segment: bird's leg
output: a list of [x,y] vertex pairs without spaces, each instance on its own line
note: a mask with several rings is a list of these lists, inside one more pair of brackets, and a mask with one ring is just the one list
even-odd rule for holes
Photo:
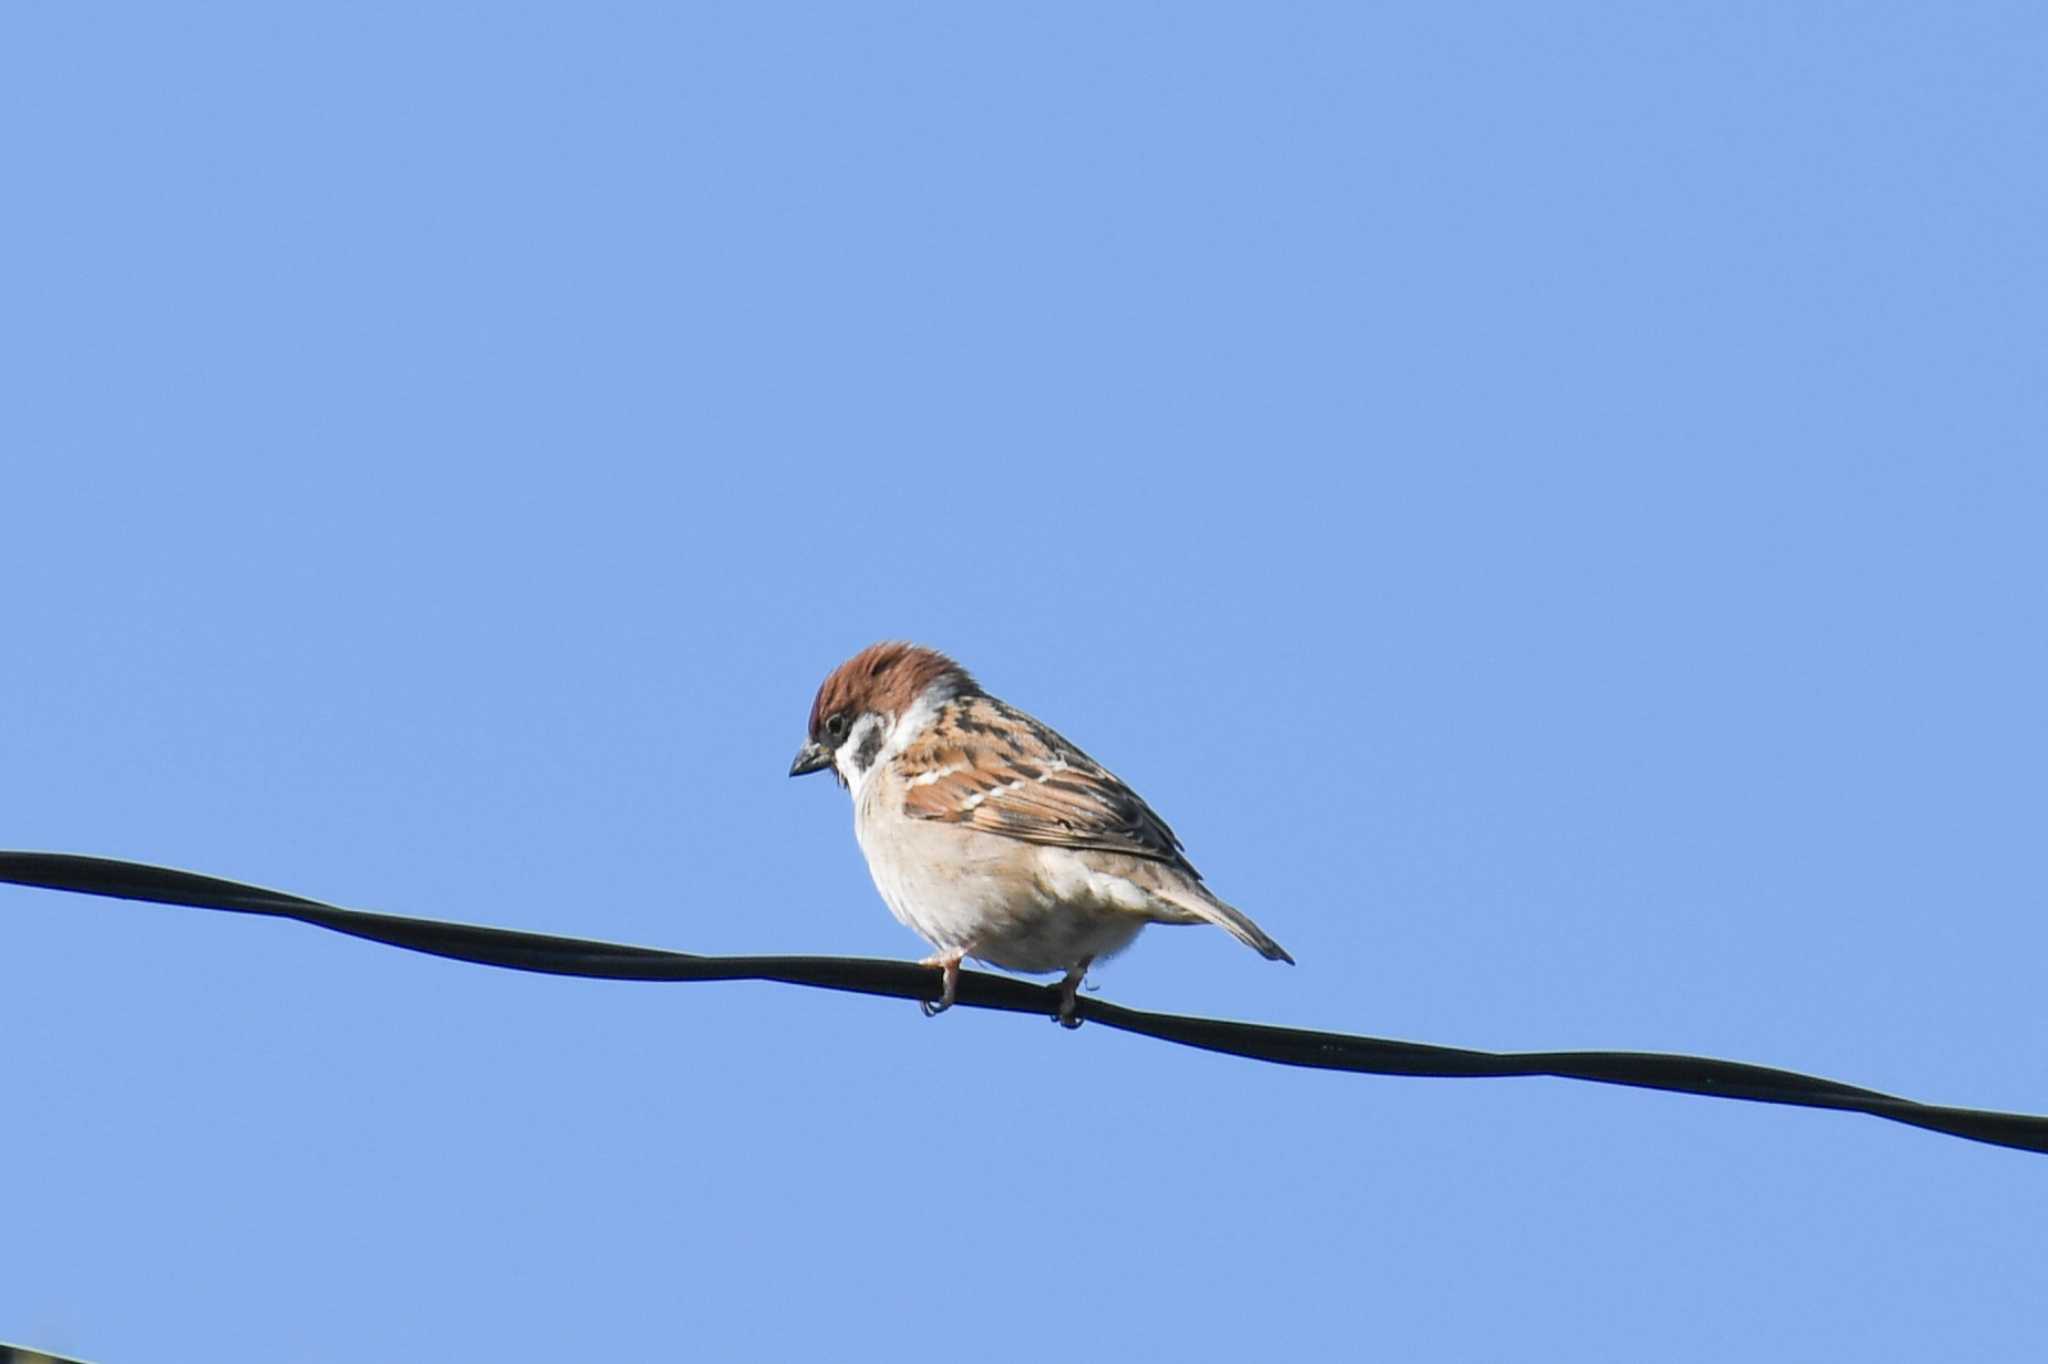
[[1059,1007],[1055,1020],[1064,1028],[1075,1029],[1081,1026],[1082,1021],[1078,1015],[1077,992],[1093,960],[1090,956],[1068,970],[1059,985],[1060,994]]
[[943,984],[941,996],[937,1001],[920,1001],[920,1008],[925,1016],[930,1017],[942,1012],[951,1007],[955,1003],[961,960],[967,955],[966,950],[956,948],[927,957],[919,964],[940,967],[943,972]]

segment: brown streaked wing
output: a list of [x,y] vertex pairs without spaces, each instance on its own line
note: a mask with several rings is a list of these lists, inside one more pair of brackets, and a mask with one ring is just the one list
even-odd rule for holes
[[930,728],[897,759],[907,787],[903,811],[910,817],[948,822],[1037,844],[1120,853],[1165,862],[1198,876],[1181,851],[1180,841],[1163,819],[1115,776],[1049,727],[993,698],[975,695],[947,704]]

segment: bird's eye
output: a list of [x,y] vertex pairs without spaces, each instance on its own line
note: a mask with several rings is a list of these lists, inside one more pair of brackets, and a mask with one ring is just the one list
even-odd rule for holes
[[847,716],[843,712],[834,714],[827,719],[824,726],[826,734],[836,740],[844,737],[847,732],[848,726]]

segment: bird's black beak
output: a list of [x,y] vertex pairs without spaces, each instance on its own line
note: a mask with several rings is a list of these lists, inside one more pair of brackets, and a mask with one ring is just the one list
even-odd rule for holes
[[811,740],[798,751],[789,770],[789,776],[795,777],[827,769],[833,766],[833,753],[823,745]]

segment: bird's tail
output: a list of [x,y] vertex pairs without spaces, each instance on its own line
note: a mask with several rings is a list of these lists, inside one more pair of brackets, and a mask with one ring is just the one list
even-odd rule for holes
[[1194,894],[1173,897],[1176,905],[1188,910],[1194,917],[1222,928],[1234,937],[1266,958],[1294,964],[1292,956],[1266,933],[1244,912],[1206,892],[1206,887],[1199,887]]

